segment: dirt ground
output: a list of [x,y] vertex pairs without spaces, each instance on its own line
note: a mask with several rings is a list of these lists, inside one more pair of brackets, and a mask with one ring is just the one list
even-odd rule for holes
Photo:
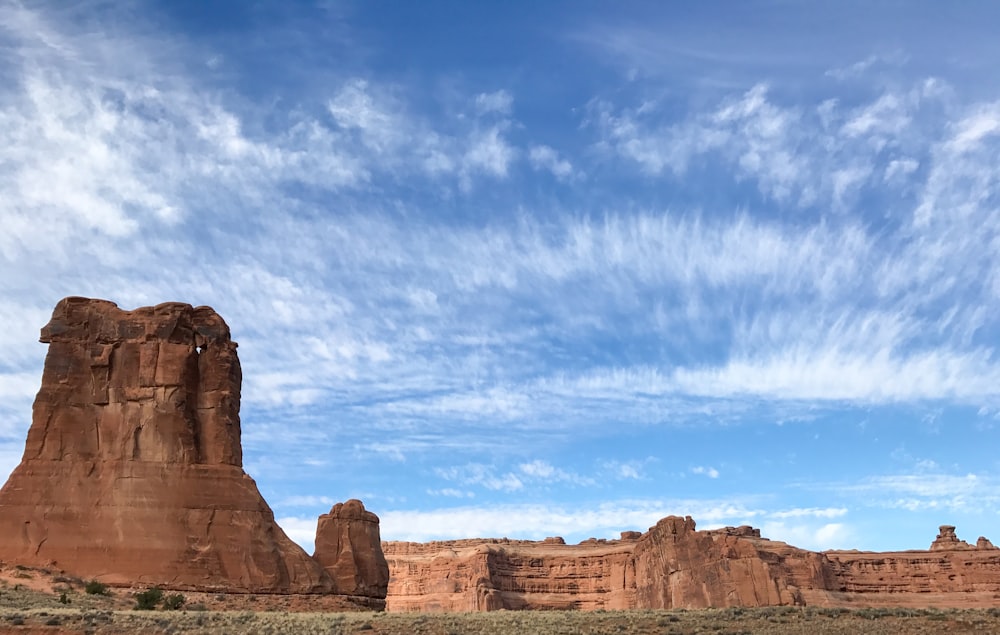
[[749,609],[594,611],[501,611],[486,613],[391,613],[366,611],[339,598],[336,602],[314,596],[254,596],[243,594],[183,593],[185,603],[178,609],[136,610],[136,594],[146,589],[108,589],[108,595],[87,593],[85,581],[45,570],[0,566],[0,633],[25,634],[123,634],[127,633],[182,634],[244,633],[270,635],[281,633],[391,635],[481,635],[501,633],[552,635],[624,633],[670,635],[701,633],[718,635],[785,634],[833,635],[851,633],[915,635],[937,633],[1000,634],[1000,607],[975,609],[864,608],[777,607]]

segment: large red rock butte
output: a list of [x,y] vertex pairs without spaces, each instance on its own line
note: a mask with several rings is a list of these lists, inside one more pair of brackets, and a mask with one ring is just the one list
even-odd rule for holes
[[317,525],[314,558],[333,579],[338,591],[352,595],[385,598],[389,580],[389,571],[381,546],[378,516],[365,509],[361,501],[352,498],[345,503],[336,503],[329,513],[320,516]]
[[[70,297],[59,302],[40,337],[49,347],[22,460],[0,492],[0,560],[31,566],[47,566],[114,584],[154,584],[173,589],[274,593],[356,593],[378,598],[379,580],[342,590],[323,567],[338,566],[314,561],[281,530],[253,481],[242,469],[240,418],[241,368],[228,326],[213,309],[172,302],[125,312],[109,301]],[[360,560],[381,558],[376,525],[374,547],[379,553],[360,556]],[[355,545],[358,551],[373,548],[370,540]]]
[[536,542],[501,539],[456,540],[427,543],[388,542],[382,543],[391,573],[386,608],[391,611],[457,611],[515,609],[636,609],[776,606],[781,605],[951,607],[993,606],[1000,591],[1000,551],[982,537],[977,548],[956,540],[953,527],[944,526],[933,550],[880,553],[852,551],[812,552],[760,537],[760,531],[748,526],[698,531],[692,518],[666,517],[645,533],[623,532],[621,540],[591,540],[568,546],[559,537]]

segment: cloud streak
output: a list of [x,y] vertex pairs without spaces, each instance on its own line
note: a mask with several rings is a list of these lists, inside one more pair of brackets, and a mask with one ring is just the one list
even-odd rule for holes
[[[997,212],[1000,107],[994,86],[972,91],[957,78],[912,71],[907,50],[814,61],[801,85],[777,73],[706,85],[647,56],[621,77],[588,66],[593,78],[566,78],[570,101],[548,102],[551,87],[529,83],[530,74],[395,72],[367,62],[359,35],[343,24],[323,36],[358,51],[359,64],[334,68],[309,56],[293,67],[312,78],[260,76],[241,61],[248,45],[176,31],[123,9],[116,31],[101,26],[104,4],[72,9],[7,3],[0,13],[0,296],[0,471],[19,457],[45,350],[34,342],[53,305],[64,295],[106,296],[127,309],[173,299],[214,306],[231,324],[244,367],[243,418],[248,460],[263,481],[291,483],[296,466],[352,491],[374,491],[394,475],[414,481],[400,496],[491,499],[606,488],[624,499],[656,477],[678,439],[693,427],[719,455],[702,454],[670,469],[708,497],[744,483],[749,459],[709,437],[731,426],[767,432],[773,422],[829,420],[845,429],[874,409],[919,424],[924,409],[942,410],[944,425],[986,436],[1000,404],[1000,216]],[[851,534],[839,516],[819,516],[797,535],[791,516],[770,519],[811,544],[833,544]],[[289,519],[299,503],[334,500],[333,491],[284,495]],[[532,59],[578,65],[580,51],[565,59],[568,38]],[[936,501],[896,483],[901,510]],[[979,458],[961,471],[987,480],[995,468]],[[690,48],[685,65],[728,58]],[[256,23],[256,42],[278,41],[273,25]],[[298,40],[320,37],[296,21]]]

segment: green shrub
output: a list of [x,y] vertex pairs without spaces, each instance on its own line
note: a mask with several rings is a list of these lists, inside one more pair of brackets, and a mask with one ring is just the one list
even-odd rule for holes
[[166,596],[163,600],[162,606],[166,610],[178,610],[185,604],[186,600],[185,596],[181,594],[172,594]]
[[154,610],[163,598],[163,592],[157,587],[153,587],[142,592],[135,594],[136,603],[134,609],[137,610]]
[[67,593],[64,592],[60,594],[59,601],[62,604],[69,604],[70,602],[69,597],[68,599]]
[[111,594],[107,585],[95,580],[89,580],[85,586],[85,594],[108,596]]

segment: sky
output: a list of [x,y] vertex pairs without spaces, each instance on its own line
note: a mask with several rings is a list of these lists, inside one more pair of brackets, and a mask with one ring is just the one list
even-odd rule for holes
[[126,310],[172,300],[214,307],[230,325],[243,365],[242,425],[245,465],[288,535],[311,551],[317,516],[339,501],[358,497],[380,517],[386,540],[563,536],[570,542],[646,529],[668,514],[692,515],[700,528],[752,524],[768,537],[811,549],[925,549],[941,524],[957,525],[960,539],[1000,538],[1000,213],[1000,5],[986,1],[699,2],[236,2],[0,2],[0,479],[19,462],[47,348],[37,338],[59,298],[72,295],[110,299]]

